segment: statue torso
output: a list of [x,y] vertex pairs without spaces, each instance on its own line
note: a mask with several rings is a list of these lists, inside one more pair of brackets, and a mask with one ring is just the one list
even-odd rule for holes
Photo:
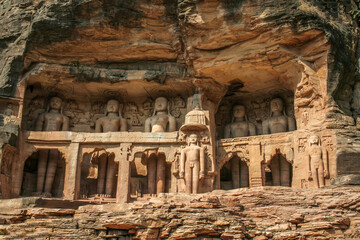
[[185,149],[186,157],[186,161],[191,162],[199,162],[200,160],[200,149],[202,149],[198,146],[189,146]]
[[312,146],[309,148],[309,152],[311,159],[311,165],[316,166],[320,166],[318,165],[322,164],[322,148],[320,146],[314,145],[316,146]]
[[64,118],[64,116],[60,113],[45,113],[44,116],[44,124],[43,131],[60,131]]
[[160,114],[162,115],[156,115],[151,117],[150,120],[151,128],[151,132],[166,132],[167,130],[167,125],[169,120],[169,116],[165,114]]
[[284,132],[288,131],[288,117],[284,116],[278,116],[276,117],[272,117],[268,120],[269,122],[270,133],[277,133]]
[[100,118],[102,128],[102,132],[115,132],[120,130],[121,120],[120,122],[121,118],[118,116],[113,117],[107,116],[106,117]]
[[231,123],[230,126],[231,137],[244,137],[249,136],[249,123],[247,122],[233,122],[235,123]]

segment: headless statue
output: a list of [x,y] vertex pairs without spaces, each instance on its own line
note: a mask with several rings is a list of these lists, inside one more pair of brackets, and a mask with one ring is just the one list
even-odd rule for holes
[[[37,186],[36,190],[38,195],[44,193],[47,195],[51,196],[51,190],[56,172],[57,164],[59,157],[59,152],[56,150],[40,150],[39,155],[37,177]],[[36,127],[36,131],[69,131],[69,118],[65,116],[60,112],[62,105],[62,100],[58,97],[52,97],[50,100],[49,110],[45,113],[41,114],[37,120]]]
[[186,192],[187,194],[194,193],[198,193],[199,189],[199,182],[204,179],[205,175],[205,151],[203,147],[198,146],[198,134],[191,134],[189,137],[189,146],[181,150],[180,165],[180,178],[185,178]]
[[271,117],[263,122],[263,134],[270,134],[284,132],[290,131],[294,131],[296,127],[295,125],[295,121],[293,118],[289,117],[286,116],[284,110],[283,102],[280,98],[276,98],[272,100],[271,100],[270,104],[271,110]]
[[309,140],[310,147],[309,148],[309,153],[307,165],[308,169],[308,175],[309,180],[313,180],[313,186],[316,188],[323,187],[325,184],[325,177],[328,177],[327,162],[327,154],[325,150],[323,151],[322,146],[321,148],[319,136],[315,135],[312,135]]
[[245,107],[242,105],[235,105],[233,109],[233,122],[225,126],[224,138],[230,138],[241,137],[252,136],[256,135],[256,129],[255,125],[249,122],[246,118],[246,114]]
[[[112,191],[114,186],[115,170],[117,169],[114,160],[114,154],[102,153],[98,158],[98,174],[97,189],[97,193],[100,194],[112,195]],[[106,108],[106,116],[101,118],[96,121],[95,132],[108,132],[127,131],[127,124],[126,119],[122,118],[119,112],[119,102],[116,100],[108,100]]]
[[[145,132],[150,132],[154,133],[159,132],[171,132],[176,131],[176,121],[174,117],[169,114],[169,107],[167,99],[163,97],[160,97],[155,100],[154,109],[154,115],[146,119],[145,124]],[[165,163],[165,159],[163,155],[156,156],[155,154],[148,154],[151,156],[147,159],[148,187],[149,194],[161,193],[165,191],[165,170],[166,166]]]

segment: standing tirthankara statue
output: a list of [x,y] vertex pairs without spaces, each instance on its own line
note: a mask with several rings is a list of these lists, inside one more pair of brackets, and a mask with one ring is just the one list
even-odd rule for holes
[[283,102],[280,98],[276,98],[272,100],[271,100],[270,104],[271,110],[271,114],[270,118],[264,121],[263,124],[263,134],[268,134],[284,132],[290,131],[294,131],[296,127],[295,125],[295,121],[293,118],[286,116],[284,109]]
[[[98,167],[97,194],[105,194],[111,196],[114,185],[115,171],[117,169],[114,160],[114,154],[103,153],[99,155],[97,159]],[[110,132],[127,131],[127,124],[126,119],[122,118],[121,114],[119,110],[119,102],[116,100],[108,100],[106,108],[106,116],[101,118],[96,121],[95,132]]]
[[246,111],[244,106],[242,105],[237,105],[233,107],[233,120],[231,124],[226,125],[224,133],[224,138],[230,138],[241,137],[252,136],[256,135],[256,129],[255,125],[249,122],[246,117]]
[[[168,100],[164,97],[160,97],[155,100],[153,116],[146,119],[145,124],[145,132],[159,133],[160,132],[169,132],[176,131],[176,121],[174,117],[170,115],[169,110]],[[162,155],[158,156],[150,153],[147,162],[147,168],[148,190],[149,194],[152,194],[165,192],[165,171],[166,167],[165,163],[165,159]]]
[[194,193],[198,193],[199,187],[199,183],[205,176],[205,148],[198,146],[198,135],[193,133],[189,137],[189,145],[181,151],[180,164],[180,178],[185,178],[186,192],[187,194]]
[[313,186],[316,188],[323,187],[325,184],[325,178],[328,177],[328,172],[327,155],[326,150],[323,150],[320,143],[320,138],[316,135],[312,135],[309,140],[309,144],[310,146],[308,151],[309,153],[307,164],[308,172],[308,179],[313,181]]
[[[51,190],[56,172],[57,164],[59,157],[59,152],[56,150],[40,150],[39,155],[37,177],[37,189],[36,187],[37,194],[45,193],[46,195],[51,196]],[[52,97],[50,100],[49,109],[48,111],[40,115],[37,120],[36,127],[36,131],[69,131],[69,118],[61,113],[62,104],[62,100],[58,97]]]

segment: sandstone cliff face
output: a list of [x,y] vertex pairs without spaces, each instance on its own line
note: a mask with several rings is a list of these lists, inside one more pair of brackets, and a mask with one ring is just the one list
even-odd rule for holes
[[[0,48],[2,52],[0,63],[0,93],[4,98],[15,97],[28,105],[34,89],[41,87],[42,91],[55,91],[69,99],[92,98],[106,94],[119,94],[124,98],[148,93],[160,88],[177,93],[184,90],[189,95],[192,84],[202,88],[213,103],[216,111],[219,106],[237,101],[250,101],[259,97],[265,98],[279,95],[296,96],[287,104],[292,107],[290,114],[296,117],[298,130],[320,131],[324,129],[334,129],[338,136],[336,145],[338,166],[350,161],[350,165],[357,164],[352,158],[360,149],[356,142],[359,135],[356,129],[356,121],[360,112],[358,73],[358,34],[356,25],[348,14],[351,8],[351,1],[334,1],[330,3],[316,0],[268,1],[220,0],[198,1],[183,0],[133,1],[96,0],[42,1],[17,1],[5,0],[1,7],[0,30]],[[20,120],[4,128],[2,132],[10,132],[2,137],[3,144],[17,142],[9,139],[16,134]],[[125,93],[116,93],[121,83],[126,89]],[[341,173],[359,173],[359,171],[345,170]],[[139,86],[146,87],[141,93]],[[24,114],[20,109],[19,119]],[[221,129],[218,133],[220,139],[222,134]]]
[[360,235],[360,201],[359,188],[331,188],[316,190],[294,190],[287,188],[273,187],[269,188],[240,189],[229,191],[216,191],[212,193],[193,195],[174,195],[168,194],[155,198],[124,205],[90,205],[81,207],[77,210],[67,209],[47,208],[35,201],[26,207],[19,204],[15,210],[15,202],[7,206],[13,209],[0,209],[0,235],[2,239],[170,239],[314,239],[358,239]]

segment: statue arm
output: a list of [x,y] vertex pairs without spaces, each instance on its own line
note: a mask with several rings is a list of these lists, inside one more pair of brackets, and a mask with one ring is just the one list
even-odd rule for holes
[[269,127],[269,122],[270,121],[266,120],[262,123],[263,133],[264,134],[270,134]]
[[255,136],[256,134],[256,128],[254,124],[250,123],[249,124],[249,136]]
[[231,133],[230,124],[229,124],[225,126],[224,133],[224,138],[230,138],[231,137]]
[[145,132],[151,132],[151,119],[149,118],[147,118],[145,122]]
[[180,178],[184,178],[185,161],[186,156],[185,151],[185,149],[183,149],[181,150],[180,163]]
[[176,121],[174,117],[172,116],[170,116],[169,119],[169,132],[173,132],[176,131]]
[[36,124],[35,130],[38,131],[42,131],[43,127],[44,119],[44,114],[41,114],[38,118]]
[[123,131],[127,131],[127,120],[125,118],[121,118],[120,121],[120,125],[121,123],[120,127],[120,131],[125,132]]
[[69,131],[70,126],[70,122],[68,117],[64,116],[63,119],[62,127],[62,131]]
[[205,150],[202,146],[200,149],[200,179],[203,179],[205,175]]
[[288,129],[289,131],[293,131],[296,130],[296,126],[295,119],[291,117],[288,117]]
[[95,131],[96,133],[100,133],[101,131],[101,127],[102,121],[103,120],[99,119],[96,121]]

